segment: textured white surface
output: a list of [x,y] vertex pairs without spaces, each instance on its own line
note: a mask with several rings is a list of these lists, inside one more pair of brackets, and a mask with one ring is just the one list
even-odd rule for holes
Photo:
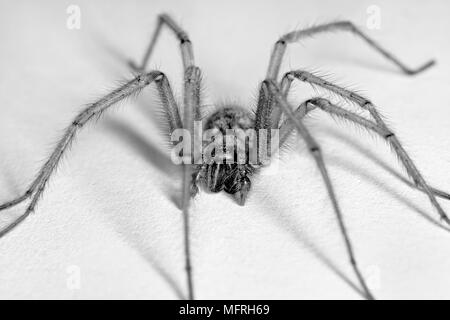
[[[115,80],[131,76],[124,62],[127,58],[140,59],[149,40],[158,12],[170,12],[188,31],[193,42],[197,62],[205,74],[206,102],[233,100],[252,108],[258,85],[264,76],[271,47],[279,35],[296,27],[343,18],[365,27],[368,6],[375,4],[381,9],[381,30],[364,30],[412,66],[434,56],[438,66],[415,78],[407,78],[352,36],[341,34],[326,35],[289,48],[284,69],[305,67],[330,72],[345,84],[354,84],[379,105],[430,184],[450,191],[450,97],[449,1],[271,1],[104,1],[0,1],[0,100],[0,202],[10,200],[22,193],[76,112],[115,86]],[[179,298],[186,292],[182,250],[181,215],[173,200],[179,196],[180,172],[166,159],[152,114],[153,100],[149,90],[135,102],[128,101],[95,125],[83,130],[50,184],[34,215],[0,241],[0,298]],[[253,192],[246,207],[240,207],[224,194],[202,194],[194,201],[192,214],[194,272],[197,298],[361,298],[334,270],[356,283],[346,257],[330,204],[313,161],[300,143],[298,152],[286,153],[277,175],[265,175],[255,178]],[[409,188],[381,165],[401,173],[399,164],[383,142],[355,129],[338,125],[319,112],[307,122],[322,146],[359,261],[378,298],[450,298],[450,234],[430,223],[423,215],[436,219],[437,214],[424,195]],[[151,65],[165,71],[179,94],[182,74],[177,41],[165,31]],[[81,6],[81,30],[66,29],[66,9],[71,3]],[[73,278],[73,265],[80,270],[81,287],[75,290],[66,284]],[[315,94],[305,85],[297,87],[296,103]],[[0,214],[2,224],[22,212],[24,205]],[[450,203],[440,200],[444,208],[450,213]]]

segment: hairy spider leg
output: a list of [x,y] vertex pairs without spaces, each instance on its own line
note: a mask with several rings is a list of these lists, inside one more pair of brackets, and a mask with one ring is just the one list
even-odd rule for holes
[[130,62],[130,66],[134,69],[140,71],[145,71],[147,65],[152,53],[153,53],[163,25],[168,26],[171,31],[175,33],[176,36],[180,42],[180,46],[183,63],[185,69],[194,64],[194,57],[191,42],[187,33],[167,14],[163,13],[158,16],[157,24],[148,47],[141,62],[140,66],[137,66],[134,62]]
[[[266,76],[267,79],[277,80],[280,68],[287,45],[299,41],[303,39],[312,37],[318,34],[337,31],[344,31],[353,33],[368,44],[372,48],[403,71],[406,75],[415,75],[427,69],[435,64],[435,60],[430,60],[427,62],[416,68],[410,68],[388,51],[385,49],[374,40],[369,37],[350,21],[337,21],[332,23],[323,24],[300,30],[297,30],[287,33],[280,38],[275,44],[272,51]],[[273,128],[277,128],[280,120],[281,112],[279,108],[273,108],[272,119]],[[283,92],[287,93],[287,87],[281,86]]]
[[[155,48],[161,32],[163,25],[166,25],[176,36],[180,42],[181,55],[184,68],[184,105],[182,110],[183,116],[183,128],[189,130],[191,138],[191,146],[190,151],[194,150],[194,139],[199,138],[194,136],[194,121],[201,121],[200,106],[201,73],[199,68],[195,65],[192,44],[187,33],[168,15],[163,13],[158,16],[156,27],[151,38],[150,43],[139,66],[130,61],[130,66],[134,69],[141,72],[145,70],[149,60]],[[191,194],[192,176],[194,170],[193,165],[196,161],[193,156],[199,156],[195,153],[183,154],[185,160],[190,158],[187,164],[185,161],[183,166],[182,193],[182,206],[184,229],[185,255],[185,266],[187,274],[188,296],[190,300],[194,299],[194,294],[192,274],[192,268],[190,248],[190,223],[189,210]]]
[[364,110],[369,112],[375,121],[376,124],[386,132],[384,137],[390,145],[400,160],[408,174],[415,184],[421,188],[428,196],[432,204],[436,209],[442,220],[450,226],[450,220],[436,199],[434,194],[417,168],[414,163],[405,150],[392,130],[388,128],[375,106],[371,101],[356,93],[334,84],[309,72],[301,70],[287,72],[284,78],[288,81],[292,81],[295,79],[305,82],[310,83],[311,85],[320,87],[330,91],[342,97],[348,101],[355,103]]
[[5,228],[0,231],[0,239],[27,218],[31,212],[33,212],[38,202],[44,191],[51,176],[54,172],[62,157],[69,148],[73,141],[78,131],[90,120],[99,116],[113,105],[126,98],[140,92],[144,88],[156,80],[159,88],[165,88],[163,92],[170,92],[170,87],[165,86],[169,84],[164,81],[165,75],[159,71],[151,71],[145,74],[142,74],[111,92],[96,102],[91,104],[78,114],[67,129],[54,150],[39,172],[37,176],[25,194],[15,199],[0,206],[0,210],[8,209],[22,202],[31,197],[31,201],[24,213]]
[[323,158],[321,150],[319,145],[312,136],[309,131],[303,123],[301,119],[295,117],[294,112],[276,83],[272,80],[265,80],[262,86],[267,86],[277,103],[283,110],[283,111],[294,125],[297,131],[305,142],[319,169],[323,179],[337,218],[340,230],[344,240],[348,256],[352,267],[364,292],[367,299],[374,299],[374,298],[358,266],[350,239],[346,229],[341,211],[326,167]]
[[[355,113],[334,104],[328,100],[323,98],[312,98],[300,104],[294,113],[296,118],[303,119],[309,112],[318,108],[333,116],[350,121],[366,129],[377,133],[386,140],[389,131],[375,123]],[[282,147],[285,143],[295,128],[294,124],[290,120],[286,119],[280,126],[280,139],[279,146]],[[450,194],[446,192],[433,187],[429,187],[433,194],[438,197],[448,200],[450,200]],[[422,192],[426,193],[426,192],[421,185],[417,185],[408,181],[410,180],[404,180],[408,185]]]

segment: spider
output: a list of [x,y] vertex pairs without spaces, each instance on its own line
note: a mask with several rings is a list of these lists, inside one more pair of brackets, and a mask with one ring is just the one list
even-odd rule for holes
[[[353,33],[408,75],[415,75],[427,69],[436,63],[432,60],[415,69],[411,69],[366,35],[350,21],[337,21],[287,33],[275,42],[271,55],[265,80],[260,85],[256,111],[252,113],[243,108],[232,105],[223,106],[203,120],[200,110],[200,95],[201,71],[195,63],[192,44],[186,32],[168,14],[162,14],[158,16],[156,28],[140,65],[130,62],[130,66],[139,73],[135,78],[119,87],[99,100],[87,106],[70,124],[54,150],[26,191],[20,196],[0,206],[0,210],[4,210],[30,199],[29,204],[24,213],[0,231],[0,238],[16,227],[33,212],[63,154],[67,152],[78,131],[90,121],[98,116],[120,101],[139,92],[150,84],[155,84],[165,112],[165,117],[170,130],[183,129],[194,135],[194,121],[202,121],[204,128],[224,133],[229,129],[252,129],[258,132],[275,129],[280,131],[278,149],[283,146],[290,134],[296,131],[304,141],[319,170],[333,207],[349,261],[361,287],[364,297],[368,299],[374,298],[359,268],[337,199],[322,156],[321,148],[304,124],[303,119],[310,111],[321,110],[334,117],[349,121],[381,136],[391,147],[413,182],[413,186],[426,194],[442,220],[450,225],[450,220],[437,201],[436,197],[450,199],[450,195],[429,186],[393,132],[386,124],[374,104],[368,99],[305,70],[290,71],[279,77],[280,66],[287,46],[306,37],[333,31],[345,31]],[[248,161],[229,163],[223,158],[221,162],[183,163],[182,194],[182,209],[184,229],[184,251],[188,298],[194,300],[194,286],[190,250],[189,206],[191,199],[201,187],[212,192],[224,191],[232,195],[240,205],[244,204],[251,187],[251,178],[263,167],[260,162],[252,163]],[[182,60],[184,68],[184,97],[182,109],[178,106],[167,78],[163,72],[155,70],[147,71],[146,67],[157,42],[163,25],[169,28],[179,40]],[[299,104],[298,108],[293,108],[286,100],[292,84],[295,80],[307,83],[323,89],[343,98],[348,103],[354,103],[371,117],[363,117],[321,97],[312,98]],[[192,158],[192,153],[183,153],[183,158]],[[236,156],[233,151],[232,158]]]

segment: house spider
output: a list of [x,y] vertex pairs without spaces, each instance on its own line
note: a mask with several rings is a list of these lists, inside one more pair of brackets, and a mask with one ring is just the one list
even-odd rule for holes
[[[307,114],[315,110],[321,110],[332,116],[349,121],[376,133],[386,140],[398,157],[413,182],[415,187],[426,194],[442,220],[450,225],[450,220],[436,200],[436,196],[450,200],[450,195],[429,186],[393,132],[388,127],[372,102],[358,94],[303,70],[289,71],[279,80],[279,70],[287,45],[303,38],[330,31],[349,31],[356,35],[408,75],[414,75],[423,71],[435,64],[431,60],[415,70],[409,68],[348,21],[337,21],[287,33],[276,41],[271,55],[265,80],[260,85],[259,96],[255,113],[250,113],[241,108],[229,105],[217,110],[203,122],[203,127],[223,134],[228,129],[253,129],[257,132],[274,129],[279,130],[279,143],[278,147],[282,147],[291,133],[296,131],[306,144],[319,169],[334,210],[350,263],[362,289],[365,298],[370,299],[374,298],[363,277],[357,263],[352,245],[346,229],[341,211],[318,144],[304,124],[303,119]],[[137,77],[121,86],[86,108],[76,117],[67,129],[54,150],[24,194],[9,202],[0,205],[0,210],[4,210],[30,199],[30,203],[23,214],[0,231],[0,237],[4,236],[22,222],[35,208],[63,154],[68,150],[77,132],[90,121],[123,99],[138,93],[148,85],[155,83],[164,108],[165,116],[170,130],[184,129],[193,134],[195,121],[202,121],[200,110],[200,93],[201,73],[199,67],[195,66],[192,44],[186,32],[168,15],[161,14],[147,50],[140,65],[130,62],[130,66],[140,73]],[[196,164],[192,162],[183,164],[182,195],[182,207],[184,230],[184,248],[187,279],[188,299],[194,299],[194,290],[190,252],[189,207],[190,199],[197,193],[199,185],[212,192],[224,191],[233,195],[239,204],[243,205],[251,187],[251,176],[257,173],[262,167],[260,162],[252,164],[248,161],[227,163],[223,157],[219,163],[202,162]],[[177,105],[168,80],[164,73],[155,70],[147,71],[146,66],[158,40],[163,25],[167,26],[176,36],[180,42],[181,55],[184,67],[184,99],[182,110]],[[303,102],[295,110],[286,100],[293,80],[305,82],[333,93],[343,98],[346,102],[356,104],[372,118],[366,118],[345,109],[321,97],[313,98]],[[192,159],[192,153],[185,153],[182,157]],[[236,155],[234,150],[231,157],[235,160]]]

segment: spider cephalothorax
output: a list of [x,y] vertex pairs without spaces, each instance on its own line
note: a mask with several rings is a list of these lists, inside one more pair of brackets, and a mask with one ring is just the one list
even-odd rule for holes
[[[238,133],[248,134],[249,130],[253,130],[254,124],[253,115],[241,107],[227,105],[220,108],[205,119],[204,126],[204,131],[210,131],[216,141],[220,138],[220,156],[217,155],[217,149],[212,152],[212,159],[204,159],[205,163],[196,167],[194,171],[192,192],[194,197],[198,190],[197,184],[201,184],[210,192],[217,192],[224,191],[234,196],[238,204],[244,205],[248,193],[251,187],[251,182],[250,178],[255,172],[260,165],[251,162],[250,155],[255,147],[249,140],[242,141],[244,149],[243,152],[243,158],[240,158],[239,152],[242,148],[239,144],[239,137]],[[230,137],[230,132],[234,138],[231,146],[226,137]]]

